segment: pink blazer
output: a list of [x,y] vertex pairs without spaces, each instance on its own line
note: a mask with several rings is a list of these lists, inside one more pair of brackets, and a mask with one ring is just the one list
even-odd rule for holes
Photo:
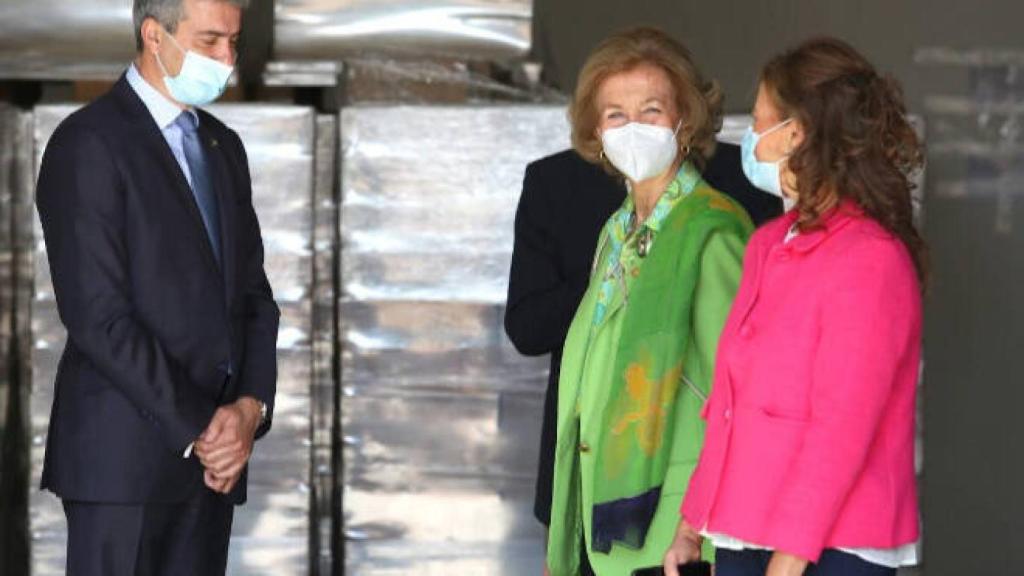
[[824,548],[851,547],[889,548],[916,541],[918,534],[918,513],[914,463],[915,396],[919,365],[922,316],[919,286],[911,257],[901,242],[848,201],[827,218],[823,229],[800,235],[784,245],[783,239],[796,218],[791,212],[757,231],[748,245],[740,288],[720,340],[713,389],[701,416],[707,421],[705,444],[680,511],[693,527],[724,534],[816,561]]

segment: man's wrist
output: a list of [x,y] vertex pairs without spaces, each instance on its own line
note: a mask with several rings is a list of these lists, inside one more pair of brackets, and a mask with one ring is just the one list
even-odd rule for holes
[[258,428],[264,424],[266,419],[266,405],[256,398],[249,396],[243,396],[238,399],[237,403],[245,412],[250,421],[254,423],[254,429]]

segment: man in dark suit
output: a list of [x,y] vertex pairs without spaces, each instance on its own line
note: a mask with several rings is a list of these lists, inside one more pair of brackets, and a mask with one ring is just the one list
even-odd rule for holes
[[[608,174],[599,166],[589,163],[570,149],[529,164],[527,168],[515,222],[515,239],[505,320],[506,332],[518,351],[526,355],[552,354],[545,401],[534,509],[535,517],[545,525],[549,525],[556,434],[557,388],[562,349],[569,326],[588,284],[591,265],[600,231],[611,214],[621,206],[626,193],[622,183]],[[757,225],[782,214],[781,200],[752,186],[742,172],[739,147],[720,142],[702,175],[708,183],[738,201]]]
[[262,237],[253,207],[246,155],[238,135],[198,107],[220,95],[235,60],[234,46],[240,31],[242,0],[135,0],[134,12],[139,56],[110,91],[62,122],[45,149],[37,190],[37,199],[59,311],[69,337],[58,369],[41,485],[62,498],[68,523],[68,574],[106,576],[148,574],[224,574],[234,505],[246,500],[246,467],[255,438],[269,430],[276,383],[275,347],[279,316],[263,266]]

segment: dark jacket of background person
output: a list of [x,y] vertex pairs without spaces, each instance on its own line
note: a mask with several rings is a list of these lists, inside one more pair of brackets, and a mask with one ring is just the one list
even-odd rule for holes
[[[533,162],[527,167],[522,192],[515,220],[515,236],[504,328],[518,352],[531,356],[552,354],[545,399],[534,509],[535,517],[545,525],[549,524],[556,429],[557,385],[564,341],[577,307],[587,287],[598,236],[608,217],[621,206],[626,194],[623,184],[596,165],[588,163],[570,149]],[[712,187],[729,195],[742,205],[757,226],[783,213],[781,200],[753,187],[742,173],[738,146],[720,143],[702,175]]]

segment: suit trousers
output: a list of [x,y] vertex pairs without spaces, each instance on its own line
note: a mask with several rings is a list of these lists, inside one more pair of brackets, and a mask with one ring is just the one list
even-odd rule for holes
[[63,501],[68,527],[67,576],[224,576],[233,515],[233,505],[227,498],[202,486],[195,495],[183,502],[167,504],[116,504]]

